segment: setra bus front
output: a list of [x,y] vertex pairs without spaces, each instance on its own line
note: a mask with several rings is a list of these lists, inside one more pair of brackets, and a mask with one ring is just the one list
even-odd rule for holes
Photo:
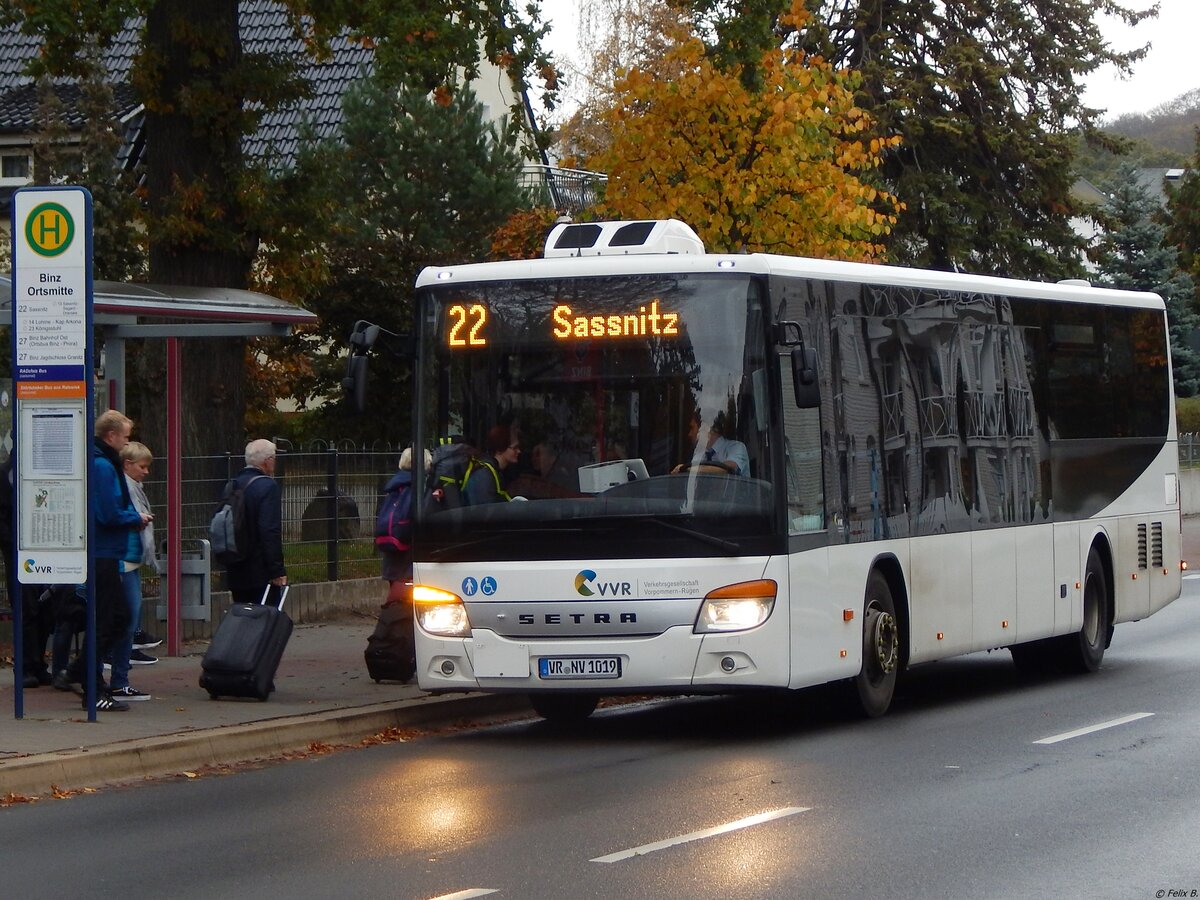
[[780,331],[771,321],[765,280],[754,257],[674,255],[577,256],[426,270],[418,284],[418,381],[416,443],[430,448],[450,442],[470,457],[470,471],[426,473],[415,547],[414,588],[420,687],[433,692],[476,690],[527,692],[548,715],[590,711],[597,694],[718,691],[742,687],[787,687],[790,679],[785,514],[778,341]]

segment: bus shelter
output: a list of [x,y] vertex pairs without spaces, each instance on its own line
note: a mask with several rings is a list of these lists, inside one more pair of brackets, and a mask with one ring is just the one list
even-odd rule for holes
[[[162,339],[167,342],[166,403],[168,477],[167,484],[167,596],[168,655],[179,655],[181,638],[182,488],[179,462],[183,453],[180,428],[181,386],[184,376],[179,342],[190,338],[288,336],[296,326],[316,323],[317,315],[285,300],[256,292],[229,288],[138,284],[94,281],[93,322],[102,335],[103,372],[96,385],[103,391],[98,403],[124,411],[126,388],[126,342],[131,339]],[[11,389],[0,396],[1,442],[9,453],[13,446]],[[12,287],[10,274],[0,274],[0,325],[12,326]]]

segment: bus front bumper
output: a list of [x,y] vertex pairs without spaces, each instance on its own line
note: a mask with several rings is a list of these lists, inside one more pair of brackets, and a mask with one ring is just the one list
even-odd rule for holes
[[418,632],[418,686],[430,692],[492,691],[496,692],[581,691],[603,694],[642,692],[680,693],[756,687],[787,687],[789,678],[789,650],[786,635],[777,636],[772,628],[760,627],[743,632],[699,634],[683,625],[653,636],[600,639],[512,639],[485,629],[474,629],[470,638],[444,638]]

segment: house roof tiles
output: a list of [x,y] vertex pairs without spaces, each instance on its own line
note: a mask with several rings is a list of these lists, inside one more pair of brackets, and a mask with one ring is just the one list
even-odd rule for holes
[[[239,6],[239,19],[244,53],[280,54],[292,58],[308,87],[307,95],[284,107],[263,115],[258,130],[247,138],[243,147],[249,157],[263,159],[270,157],[287,165],[295,157],[304,123],[321,139],[336,134],[342,123],[341,97],[349,85],[372,67],[373,52],[367,47],[344,38],[334,40],[329,59],[318,62],[307,55],[304,42],[294,34],[285,6],[271,0],[243,0]],[[0,30],[0,134],[25,134],[34,131],[37,111],[36,87],[24,68],[37,54],[38,42],[11,27]],[[128,78],[139,46],[142,19],[131,19],[102,54],[110,80],[114,83],[119,117],[125,117],[139,108]],[[70,128],[81,126],[78,86],[68,81],[56,85]],[[125,159],[139,155],[141,143],[140,116],[127,122]]]

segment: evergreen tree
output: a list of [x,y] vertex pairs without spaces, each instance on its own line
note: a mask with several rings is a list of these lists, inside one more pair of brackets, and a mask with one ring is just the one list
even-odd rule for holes
[[1179,184],[1168,190],[1168,240],[1179,248],[1179,266],[1191,274],[1194,281],[1200,282],[1200,128],[1195,133],[1196,148],[1195,154]]
[[1098,268],[1106,283],[1113,288],[1156,292],[1166,302],[1176,394],[1182,398],[1200,394],[1200,355],[1192,347],[1191,342],[1200,325],[1195,302],[1195,285],[1190,275],[1180,270],[1178,249],[1166,241],[1166,227],[1156,221],[1159,211],[1155,201],[1138,181],[1134,168],[1127,166],[1121,171],[1121,182],[1105,210],[1112,227],[1102,237],[1096,253]]
[[1081,242],[1069,222],[1078,211],[1071,195],[1072,136],[1079,129],[1091,140],[1104,141],[1096,126],[1099,112],[1081,104],[1079,79],[1107,62],[1125,72],[1146,50],[1118,53],[1110,48],[1093,19],[1105,13],[1131,26],[1155,11],[1135,12],[1117,0],[823,0],[805,0],[815,19],[793,35],[779,22],[788,0],[692,0],[698,16],[713,37],[710,50],[722,66],[742,65],[744,81],[762,77],[756,69],[761,53],[785,39],[839,67],[854,69],[863,76],[858,102],[874,119],[879,136],[901,135],[902,143],[887,154],[882,169],[884,185],[905,204],[889,243],[891,259],[920,266],[1052,279],[1078,274]]
[[[469,91],[461,91],[445,106],[416,88],[396,92],[374,79],[358,83],[345,99],[345,122],[341,141],[309,146],[296,169],[272,195],[318,213],[305,223],[296,223],[285,243],[276,244],[267,263],[276,293],[285,296],[304,294],[304,305],[321,316],[317,331],[303,338],[311,346],[343,348],[355,321],[365,318],[397,333],[412,332],[412,287],[423,266],[487,260],[493,232],[528,200],[519,183],[522,162],[515,129],[505,126],[498,131],[484,121],[484,108]],[[327,433],[342,433],[349,428],[368,437],[397,441],[409,439],[410,363],[388,355],[386,339],[372,359],[372,416],[348,422],[344,405],[332,404],[319,412]],[[339,396],[344,363],[339,357],[310,352],[315,365],[310,378],[300,388],[311,398]]]

